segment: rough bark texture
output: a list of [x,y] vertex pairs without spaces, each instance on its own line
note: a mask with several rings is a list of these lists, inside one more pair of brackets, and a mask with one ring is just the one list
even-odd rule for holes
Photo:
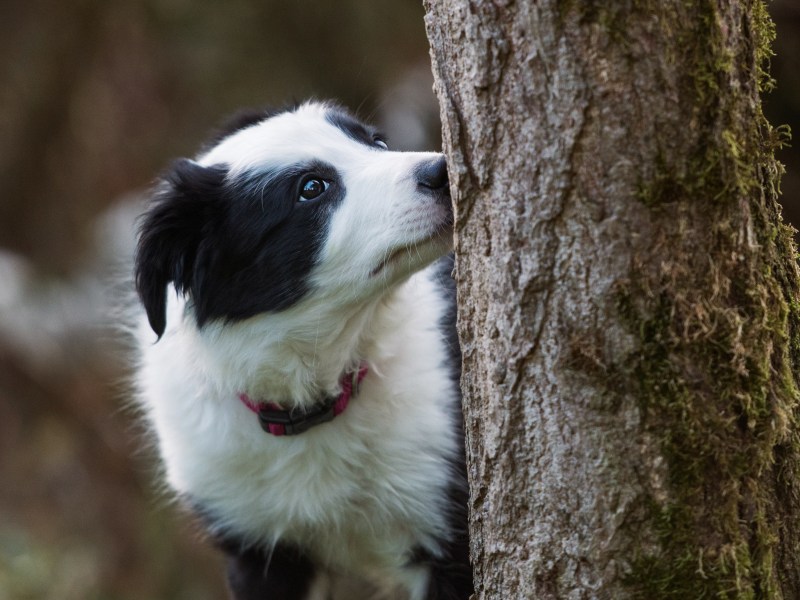
[[789,228],[782,224],[776,199],[780,166],[772,158],[783,132],[771,128],[761,113],[759,91],[771,84],[764,70],[774,32],[762,1],[603,0],[425,0],[426,19],[456,209],[456,248],[471,500],[471,534],[478,598],[645,598],[800,598],[800,428],[796,372],[800,373],[800,313],[797,265]]

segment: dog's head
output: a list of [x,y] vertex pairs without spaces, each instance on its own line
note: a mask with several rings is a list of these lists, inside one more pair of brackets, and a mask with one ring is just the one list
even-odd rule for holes
[[165,329],[167,289],[170,284],[188,297],[198,326],[215,319],[238,321],[262,313],[281,311],[310,297],[341,303],[359,303],[384,291],[448,251],[452,242],[452,212],[445,159],[440,153],[392,152],[378,133],[336,106],[322,103],[308,103],[290,111],[238,120],[232,129],[196,160],[178,160],[164,177],[141,224],[135,267],[136,286],[153,330],[161,337]]

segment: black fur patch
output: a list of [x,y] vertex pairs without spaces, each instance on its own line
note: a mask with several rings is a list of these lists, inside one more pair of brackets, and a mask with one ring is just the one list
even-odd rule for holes
[[[438,260],[435,264],[434,277],[446,302],[447,308],[439,324],[440,332],[448,353],[448,359],[446,363],[449,367],[449,375],[454,384],[456,389],[460,389],[460,383],[462,356],[457,329],[457,292],[456,283],[454,278],[455,262],[455,255],[451,253]],[[458,419],[462,418],[459,410]]]
[[160,338],[166,325],[167,286],[171,281],[179,291],[192,289],[194,280],[198,255],[204,238],[223,209],[222,194],[227,169],[216,167],[207,168],[185,159],[176,162],[166,176],[155,194],[150,208],[141,221],[135,263],[135,275],[136,289],[145,308],[150,325]]
[[[199,328],[211,319],[240,320],[260,313],[285,309],[303,297],[307,290],[307,279],[319,252],[333,207],[341,201],[345,193],[341,179],[331,165],[317,161],[295,165],[262,173],[249,173],[228,182],[226,169],[218,167],[203,167],[187,159],[176,163],[142,222],[136,262],[137,289],[147,312],[152,329],[160,336],[166,329],[166,287],[171,281],[179,292],[188,293]],[[301,183],[308,174],[330,181],[329,189],[312,201],[298,202]]]
[[224,139],[243,129],[248,128],[283,111],[268,109],[245,109],[239,111],[228,117],[214,133],[210,146],[214,146]]
[[358,120],[345,110],[338,108],[333,108],[325,115],[328,122],[335,126],[352,139],[367,146],[374,148],[380,148],[376,143],[377,140],[385,140],[385,136],[379,133],[377,129]]
[[237,600],[262,600],[268,598],[287,600],[300,600],[306,596],[315,576],[315,568],[310,559],[294,547],[280,543],[270,550],[243,547],[237,540],[225,539],[217,543],[227,556],[227,579],[231,595]]
[[286,112],[292,112],[297,109],[298,104],[294,104],[276,108],[256,108],[242,109],[234,113],[222,122],[215,130],[212,134],[211,139],[203,146],[202,151],[209,150],[220,143],[224,139],[242,130],[257,124],[265,120]]

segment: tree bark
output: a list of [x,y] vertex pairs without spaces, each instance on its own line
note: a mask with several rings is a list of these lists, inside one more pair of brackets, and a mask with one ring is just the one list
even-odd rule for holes
[[763,118],[758,92],[772,84],[765,70],[774,30],[761,0],[648,0],[629,2],[590,0],[425,0],[426,20],[456,212],[456,257],[469,477],[471,545],[478,599],[800,598],[800,429],[797,379],[800,363],[800,289],[791,229],[782,223],[777,198],[781,168],[772,155],[784,136]]

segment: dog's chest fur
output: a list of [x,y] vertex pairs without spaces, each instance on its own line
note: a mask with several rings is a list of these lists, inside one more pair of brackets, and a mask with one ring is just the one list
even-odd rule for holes
[[[316,560],[332,567],[380,579],[410,578],[406,564],[415,549],[438,553],[438,540],[447,537],[447,486],[453,484],[448,472],[457,461],[458,396],[447,370],[448,352],[438,326],[447,307],[429,269],[418,274],[373,307],[367,335],[351,341],[343,315],[320,314],[320,319],[338,319],[339,340],[358,345],[361,355],[370,357],[368,374],[346,411],[334,420],[295,437],[273,437],[262,431],[256,417],[236,397],[251,374],[245,357],[241,363],[220,365],[206,352],[195,328],[181,324],[182,300],[170,300],[170,322],[176,323],[158,344],[145,346],[139,384],[158,438],[169,484],[205,514],[218,534],[237,536],[247,543],[271,544],[282,540],[312,549]],[[286,385],[299,375],[285,370],[287,365],[324,359],[327,348],[317,347],[318,356],[297,356],[297,350],[277,342],[259,368],[269,370],[270,365],[280,365],[273,376]],[[331,323],[305,323],[308,329],[332,327]],[[280,326],[290,328],[291,315],[283,314]],[[142,336],[152,337],[143,321]],[[351,317],[357,329],[359,315]]]

